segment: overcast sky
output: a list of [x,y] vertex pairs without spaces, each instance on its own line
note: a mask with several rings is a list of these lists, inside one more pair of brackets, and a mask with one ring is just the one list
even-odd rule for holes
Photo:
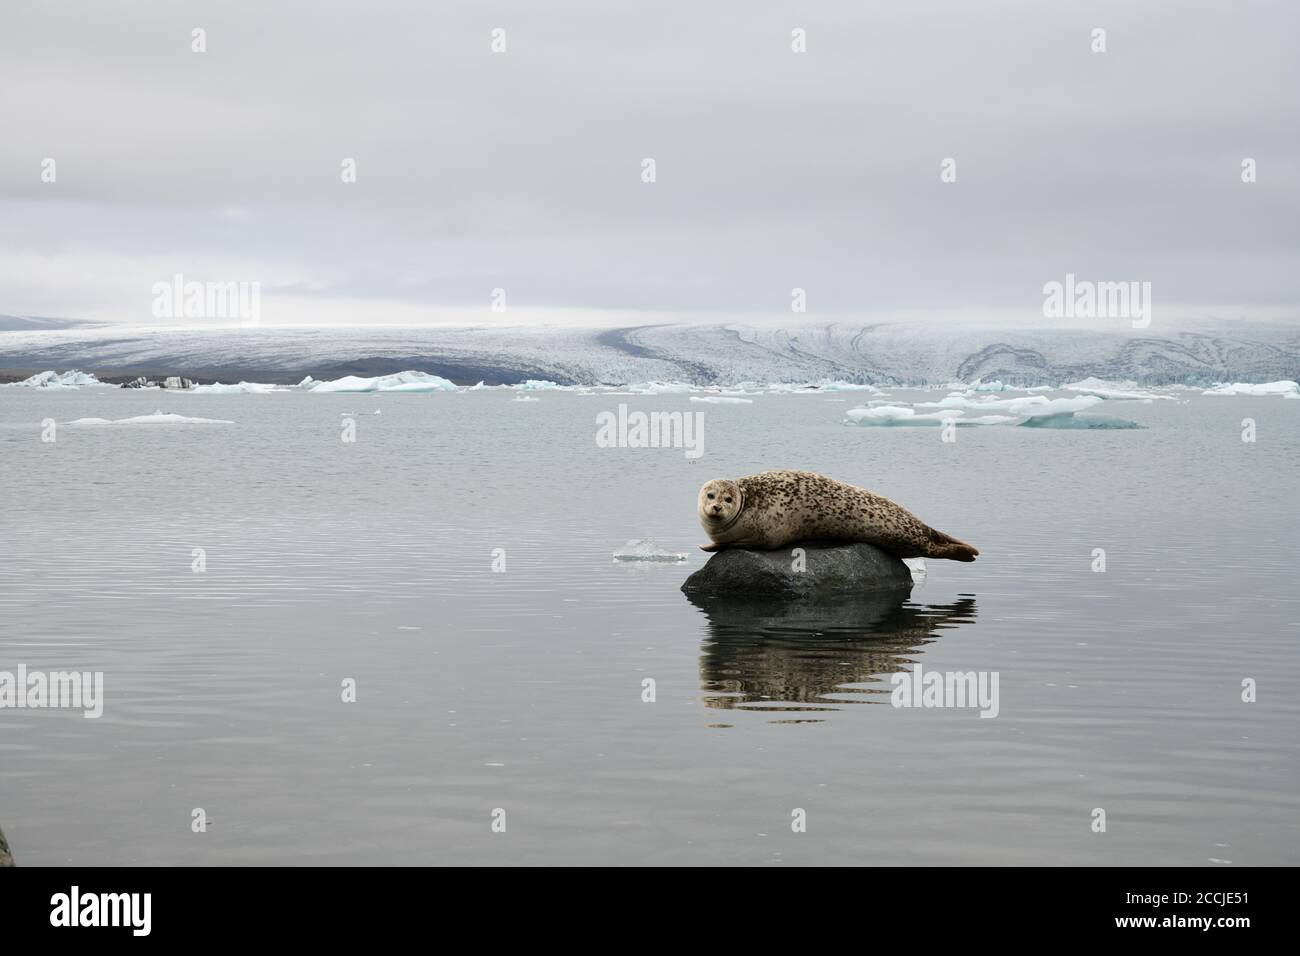
[[[188,280],[261,282],[263,322],[503,321],[487,310],[493,288],[505,288],[510,321],[627,322],[789,317],[791,288],[806,288],[810,318],[872,320],[900,313],[972,321],[996,315],[1041,317],[1042,285],[1072,272],[1084,279],[1151,281],[1154,303],[1197,315],[1300,315],[1300,2],[1066,2],[863,2],[524,0],[485,2],[79,0],[5,4],[0,17],[0,313],[151,322],[152,284],[181,272]],[[1240,181],[1244,157],[1257,160],[1257,183]],[[792,29],[807,30],[807,53],[791,52]],[[940,182],[941,161],[956,159],[957,182]],[[206,29],[207,53],[191,52],[193,28]],[[357,182],[341,182],[341,162],[355,157]],[[1093,28],[1106,29],[1106,53],[1091,52]],[[506,30],[506,53],[491,52],[492,29]],[[43,159],[56,159],[56,183],[41,182]],[[657,182],[642,183],[643,158],[655,159]]]

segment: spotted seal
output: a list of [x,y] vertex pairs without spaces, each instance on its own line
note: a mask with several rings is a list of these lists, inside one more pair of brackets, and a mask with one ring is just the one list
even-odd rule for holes
[[712,542],[701,549],[710,552],[728,548],[775,550],[801,540],[826,540],[868,543],[898,558],[927,557],[972,562],[979,553],[975,548],[928,526],[904,508],[870,491],[815,473],[792,470],[773,470],[735,480],[717,478],[706,483],[698,494],[698,516]]

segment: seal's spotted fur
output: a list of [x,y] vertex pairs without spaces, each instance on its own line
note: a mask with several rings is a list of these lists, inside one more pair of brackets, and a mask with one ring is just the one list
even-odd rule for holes
[[898,558],[929,557],[971,562],[979,552],[975,548],[931,528],[894,502],[861,488],[814,473],[791,470],[773,470],[735,480],[715,479],[705,484],[699,493],[698,510],[701,523],[713,542],[701,549],[711,552],[730,547],[774,550],[802,540],[827,540],[869,543]]

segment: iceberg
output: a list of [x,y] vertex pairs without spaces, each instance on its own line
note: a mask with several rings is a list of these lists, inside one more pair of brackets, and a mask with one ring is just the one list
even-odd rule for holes
[[[848,424],[864,426],[936,426],[950,420],[959,426],[1016,424],[1044,428],[1142,428],[1138,424],[1118,419],[1097,417],[1076,418],[1076,413],[1092,408],[1104,401],[1101,397],[1089,395],[1052,399],[1039,395],[976,401],[964,395],[950,395],[938,402],[919,403],[914,406],[890,405],[860,406],[847,411]],[[999,411],[1006,414],[990,414],[967,417],[966,411]],[[932,411],[917,411],[917,409],[936,409]]]
[[1218,383],[1201,393],[1207,396],[1265,396],[1280,395],[1285,398],[1300,398],[1300,383],[1289,380],[1284,380],[1260,384],[1242,383]]
[[667,551],[660,548],[650,539],[629,540],[626,545],[613,553],[613,560],[624,562],[680,562],[688,559],[688,555],[684,553]]
[[536,397],[523,394],[518,394],[511,401],[518,402],[537,402],[541,400]]
[[227,384],[217,383],[206,385],[197,385],[187,391],[191,394],[254,394],[287,393],[289,389],[272,384],[241,382],[234,384]]
[[1021,423],[1021,427],[1069,429],[1141,429],[1145,427],[1133,421],[1101,416],[1078,416],[1068,413],[1034,416]]
[[693,402],[723,404],[753,404],[753,399],[718,395],[716,396],[691,396],[689,400]]
[[668,382],[652,381],[630,385],[626,388],[631,394],[642,395],[683,394],[701,390],[697,387],[683,382]]
[[1137,390],[1137,386],[1132,382],[1112,383],[1094,377],[1090,377],[1077,382],[1061,385],[1062,390],[1082,393],[1110,400],[1131,400],[1150,401],[1158,399],[1165,400],[1175,400],[1174,396],[1158,394],[1154,392]]
[[113,420],[98,418],[84,418],[71,421],[64,424],[85,426],[94,425],[150,425],[173,424],[221,424],[225,425],[236,424],[232,421],[185,416],[172,413],[164,413],[158,410],[151,415],[137,416],[123,419]]
[[924,413],[918,413],[911,407],[892,405],[871,407],[857,407],[846,411],[847,424],[869,427],[926,426],[939,426],[950,420],[960,426],[1005,424],[1016,421],[1015,417],[994,415],[965,418],[964,411],[957,409]]
[[825,380],[819,382],[797,383],[785,383],[775,382],[764,385],[760,383],[742,383],[742,387],[747,386],[754,386],[774,393],[787,394],[821,394],[826,392],[849,391],[859,391],[877,395],[884,393],[874,385],[863,383],[855,383],[839,380]]
[[48,370],[33,375],[22,381],[14,383],[6,383],[14,387],[63,389],[75,389],[84,386],[99,386],[107,384],[101,382],[91,373],[85,373],[78,370],[71,370],[61,373],[52,370]]
[[366,392],[416,392],[457,391],[457,385],[442,377],[419,371],[409,370],[388,375],[373,377],[346,376],[332,381],[317,381],[308,376],[299,384],[298,389],[315,393]]

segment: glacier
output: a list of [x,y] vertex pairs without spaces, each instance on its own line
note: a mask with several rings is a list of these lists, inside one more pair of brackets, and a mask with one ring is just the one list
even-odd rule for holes
[[529,388],[636,385],[638,392],[664,394],[683,385],[737,387],[745,383],[798,383],[790,391],[818,394],[838,387],[880,388],[975,383],[978,389],[1022,390],[1071,383],[1096,391],[1109,388],[1087,381],[1134,383],[1134,389],[1183,383],[1207,388],[1218,383],[1274,382],[1300,379],[1300,330],[1295,323],[1200,320],[1175,328],[1008,328],[899,322],[842,322],[780,326],[730,323],[714,325],[674,324],[669,315],[663,324],[604,330],[557,326],[487,326],[262,328],[154,327],[121,325],[0,331],[0,369],[22,370],[77,367],[104,375],[167,371],[203,380],[295,384],[307,375],[316,380],[371,379],[414,370],[458,384],[523,384]]

